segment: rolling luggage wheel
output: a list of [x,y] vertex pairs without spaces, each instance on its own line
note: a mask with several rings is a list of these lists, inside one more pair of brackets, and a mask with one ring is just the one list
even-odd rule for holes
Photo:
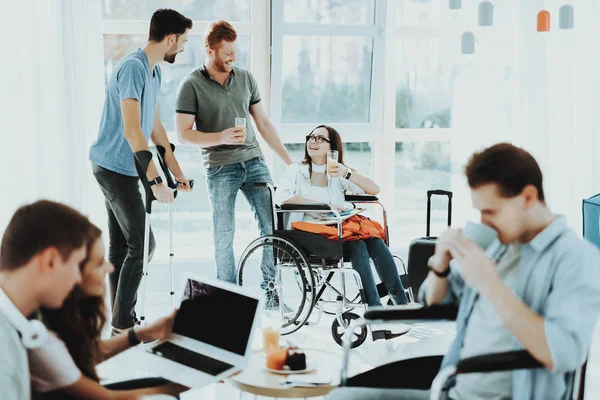
[[[355,330],[351,339],[351,348],[355,348],[361,345],[366,340],[367,336],[367,327],[363,326]],[[336,318],[332,324],[331,330],[333,338],[338,345],[343,346],[342,338],[346,328],[340,325]],[[352,321],[361,318],[356,313],[347,312],[342,314],[342,318],[347,327]]]

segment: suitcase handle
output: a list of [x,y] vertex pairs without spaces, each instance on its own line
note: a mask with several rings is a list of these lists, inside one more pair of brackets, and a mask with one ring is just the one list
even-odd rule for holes
[[432,195],[444,195],[448,197],[448,205],[447,224],[449,228],[451,226],[452,204],[452,199],[453,195],[452,192],[438,189],[439,190],[427,190],[427,219],[426,236],[429,237],[430,235],[431,213],[431,199]]
[[449,197],[449,199],[452,199],[453,195],[453,193],[449,191],[443,190],[437,189],[439,190],[428,190],[427,193],[428,198],[429,198],[433,195],[445,195]]

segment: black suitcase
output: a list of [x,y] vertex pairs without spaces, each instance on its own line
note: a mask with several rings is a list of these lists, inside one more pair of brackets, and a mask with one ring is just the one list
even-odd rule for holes
[[428,274],[428,268],[427,263],[430,257],[434,254],[436,237],[430,236],[431,220],[431,199],[432,195],[443,195],[448,197],[448,203],[447,226],[451,227],[452,203],[452,192],[443,190],[429,190],[427,193],[427,219],[426,236],[415,239],[409,244],[408,261],[408,278],[410,286],[414,296],[418,296],[419,289]]

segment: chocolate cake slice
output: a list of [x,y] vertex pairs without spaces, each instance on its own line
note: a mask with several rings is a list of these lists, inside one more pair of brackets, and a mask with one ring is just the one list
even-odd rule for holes
[[285,363],[291,370],[295,371],[299,370],[303,370],[307,368],[306,361],[306,357],[304,353],[298,350],[289,348],[288,352],[288,356]]

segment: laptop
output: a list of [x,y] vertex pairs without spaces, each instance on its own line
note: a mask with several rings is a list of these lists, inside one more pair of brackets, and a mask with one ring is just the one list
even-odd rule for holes
[[186,275],[182,283],[182,297],[174,321],[172,338],[145,345],[136,346],[116,356],[120,360],[140,367],[140,369],[191,388],[199,388],[231,376],[247,366],[252,349],[252,339],[258,323],[263,301],[261,292],[226,282]]

